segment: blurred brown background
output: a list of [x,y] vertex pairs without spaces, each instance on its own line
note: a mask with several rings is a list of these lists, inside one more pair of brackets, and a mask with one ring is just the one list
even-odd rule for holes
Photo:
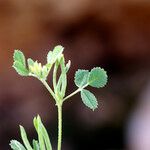
[[72,100],[64,105],[64,117],[63,150],[79,150],[83,149],[102,150],[119,150],[123,149],[136,150],[150,150],[150,0],[102,0],[98,1],[90,0],[64,0],[60,1],[48,0],[43,0],[39,1],[33,0],[29,1],[23,0],[1,0],[0,3],[0,150],[6,150],[10,149],[9,144],[10,139],[14,138],[20,140],[18,124],[22,124],[26,129],[31,138],[36,137],[32,122],[33,117],[37,114],[40,114],[50,134],[52,140],[52,144],[56,146],[57,132],[57,114],[53,100],[49,101],[49,95],[45,88],[36,79],[19,77],[12,67],[13,60],[12,57],[14,49],[21,49],[27,57],[33,58],[45,63],[46,53],[56,45],[60,44],[64,46],[66,59],[72,60],[72,67],[68,76],[68,94],[76,89],[73,82],[75,72],[78,68],[90,69],[96,66],[100,66],[107,70],[109,77],[108,85],[103,89],[93,91],[99,100],[99,109],[93,112],[84,107],[78,94]]

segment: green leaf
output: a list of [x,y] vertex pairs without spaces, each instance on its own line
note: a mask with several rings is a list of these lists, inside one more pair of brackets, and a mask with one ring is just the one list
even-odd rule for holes
[[89,71],[88,70],[84,70],[78,69],[80,70],[76,71],[75,76],[75,81],[74,79],[76,86],[81,87],[82,87],[88,83],[89,73]]
[[30,58],[27,59],[28,64],[28,68],[30,66],[32,66],[34,65],[34,61]]
[[40,150],[38,141],[33,139],[33,143],[32,141],[33,145],[33,149],[36,150]]
[[52,64],[56,62],[57,58],[58,60],[62,54],[62,53],[64,49],[65,48],[60,45],[57,46],[53,48],[55,49],[53,51],[49,51],[48,55],[47,56],[47,62],[48,64]]
[[37,119],[35,116],[33,123],[34,121],[34,125],[38,134],[39,140],[40,149],[42,150],[47,149],[48,150],[52,150],[52,145],[51,147],[50,139],[46,130],[46,129],[43,124],[39,115],[38,114]]
[[95,67],[97,68],[93,68],[90,73],[89,76],[89,80],[88,81],[90,86],[98,88],[103,87],[106,85],[107,81],[107,74],[105,70],[99,67]]
[[40,123],[38,118],[35,117],[33,122],[38,135],[39,144],[40,150],[45,150],[45,148],[46,150],[45,145],[42,132]]
[[46,80],[49,73],[49,71],[47,67],[45,66],[43,66],[42,69],[42,77],[45,81]]
[[63,98],[65,96],[67,84],[67,75],[66,71],[65,60],[64,56],[63,56],[60,62],[61,71],[62,77],[61,91],[60,94],[61,92],[61,97]]
[[46,147],[47,150],[52,150],[52,148],[49,136],[46,130],[46,129],[43,124],[41,120],[40,116],[37,117],[39,124],[39,125],[41,129],[43,137]]
[[25,57],[23,53],[19,50],[15,50],[14,52],[13,59],[14,57],[14,62],[18,61],[19,62],[23,65],[26,66],[25,59]]
[[71,66],[71,62],[70,59],[66,65],[66,74],[68,72]]
[[23,53],[19,50],[15,50],[14,53],[13,57],[14,59],[13,68],[14,66],[14,68],[17,72],[19,74],[22,76],[28,76],[29,73],[26,67],[25,57]]
[[62,81],[63,79],[62,80],[63,75],[61,74],[59,78],[57,83],[57,87],[56,87],[58,92],[59,93],[57,93],[60,98],[60,94],[59,94],[61,90]]
[[38,134],[39,142],[40,150],[44,150],[44,149],[48,150],[52,150],[52,148],[49,136],[46,130],[46,129],[43,124],[39,115],[38,116],[34,118],[33,122],[36,130]]
[[38,133],[38,124],[37,119],[38,118],[34,117],[33,122],[35,128]]
[[14,62],[13,66],[17,73],[22,76],[28,76],[29,74],[29,72],[23,64],[18,61]]
[[81,97],[84,104],[88,107],[94,111],[98,106],[98,103],[96,97],[95,98],[94,94],[87,90],[83,89],[81,92]]
[[28,140],[26,132],[23,126],[20,126],[20,130],[22,139],[24,144],[27,149],[28,150],[33,150]]
[[11,140],[10,143],[11,148],[14,150],[26,150],[24,146],[19,142],[16,140]]
[[[65,73],[61,73],[58,80],[57,84],[57,88],[56,86],[58,93],[57,92],[58,96],[58,97],[62,97],[59,95],[61,87],[63,80],[62,82],[63,78],[63,74]],[[66,74],[69,70],[71,65],[71,63],[70,59],[66,65],[65,70]],[[63,70],[63,72],[64,72],[64,71]]]
[[51,51],[49,51],[47,55],[47,63],[49,64],[53,64],[53,57],[52,59],[53,55],[53,52]]

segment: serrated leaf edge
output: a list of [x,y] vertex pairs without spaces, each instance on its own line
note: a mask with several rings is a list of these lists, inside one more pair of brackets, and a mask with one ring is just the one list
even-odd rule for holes
[[[94,110],[98,108],[98,102],[94,94],[88,90],[83,89],[82,91],[81,89],[81,95],[82,101],[86,106],[94,111]],[[87,105],[86,101],[83,100],[82,94],[83,90],[90,92],[95,98],[96,102],[97,103],[95,108],[93,108]],[[91,103],[90,101],[91,105],[94,105]]]
[[[77,74],[79,71],[88,71],[88,73],[90,73],[89,70],[86,70],[86,69],[79,69],[75,72],[75,76],[74,76],[74,83],[76,81]],[[77,87],[82,88],[83,88],[77,85],[76,85]],[[88,75],[88,78],[89,78],[89,75]],[[88,82],[87,83],[88,83]],[[76,84],[76,83],[75,83]]]
[[[91,70],[89,73],[89,78],[91,73],[94,69],[100,69],[105,72],[106,76],[106,81],[105,85],[98,87],[96,88],[102,88],[106,86],[108,81],[108,79],[107,70],[106,72],[103,68],[99,67],[95,67],[92,69]],[[90,82],[87,83],[90,85]]]

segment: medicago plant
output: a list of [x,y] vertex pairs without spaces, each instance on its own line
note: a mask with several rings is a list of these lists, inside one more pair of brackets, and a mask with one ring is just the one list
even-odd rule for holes
[[[96,98],[93,93],[86,89],[89,86],[97,88],[101,88],[105,86],[107,82],[107,74],[105,70],[99,67],[93,68],[91,71],[79,69],[75,74],[75,78],[74,79],[76,87],[77,85],[77,90],[70,94],[71,95],[66,96],[67,80],[67,72],[68,72],[71,65],[70,59],[66,65],[65,60],[63,53],[64,48],[61,45],[54,47],[53,51],[49,51],[47,57],[47,61],[45,65],[43,65],[37,61],[32,60],[31,58],[27,59],[27,63],[24,54],[19,50],[15,50],[14,53],[14,57],[13,55],[14,61],[13,66],[19,75],[24,76],[31,76],[36,78],[43,83],[43,84],[49,92],[55,101],[58,111],[58,141],[57,150],[61,150],[62,140],[62,109],[63,103],[76,94],[79,93],[81,94],[81,98],[83,103],[88,107],[94,111],[98,106],[98,103]],[[52,148],[49,136],[43,124],[39,115],[38,116],[34,118],[33,123],[35,128],[38,135],[38,140],[33,140],[32,146],[28,140],[27,135],[25,129],[21,126],[20,125],[20,130],[23,143],[24,144],[22,144],[16,140],[12,140],[10,143],[11,148],[14,150],[52,150]],[[51,70],[52,72],[53,70],[53,77],[52,81],[53,85],[53,88],[50,87],[47,81],[48,76]],[[60,67],[60,73],[57,72]]]

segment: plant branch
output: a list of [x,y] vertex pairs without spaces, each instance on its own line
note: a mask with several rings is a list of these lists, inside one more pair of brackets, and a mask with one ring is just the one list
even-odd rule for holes
[[45,80],[41,80],[41,81],[43,84],[47,89],[52,96],[55,100],[56,102],[56,98],[55,94],[48,84]]
[[80,89],[78,89],[69,95],[64,98],[63,101],[63,102],[73,96],[80,92],[82,89],[78,88]]
[[75,91],[67,96],[63,99],[63,102],[70,98],[78,93],[82,91],[82,89],[83,89],[89,85],[87,83],[86,85],[81,88],[82,87],[79,88]]

